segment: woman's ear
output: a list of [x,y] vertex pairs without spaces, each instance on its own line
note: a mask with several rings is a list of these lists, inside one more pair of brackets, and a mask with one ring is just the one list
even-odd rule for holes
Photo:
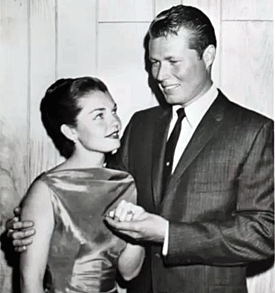
[[202,58],[203,58],[205,65],[207,69],[211,68],[212,65],[214,61],[216,53],[216,49],[214,45],[208,45],[208,47],[204,50]]
[[62,124],[60,128],[61,131],[65,137],[74,142],[78,141],[77,140],[77,134],[74,128],[65,124]]

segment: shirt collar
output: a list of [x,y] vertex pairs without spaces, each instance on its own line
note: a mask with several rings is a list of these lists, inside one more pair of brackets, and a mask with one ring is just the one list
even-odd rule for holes
[[[208,91],[197,99],[192,103],[185,107],[185,112],[187,120],[191,128],[196,128],[207,111],[218,95],[218,91],[215,85],[213,83],[212,85]],[[176,111],[180,108],[182,107],[180,106],[176,105],[172,107],[173,109],[173,116],[177,115]]]

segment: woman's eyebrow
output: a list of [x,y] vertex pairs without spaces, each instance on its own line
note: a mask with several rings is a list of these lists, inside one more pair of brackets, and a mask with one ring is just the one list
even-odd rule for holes
[[105,108],[101,107],[103,108],[98,108],[94,109],[89,112],[90,114],[97,111],[103,111],[107,109]]

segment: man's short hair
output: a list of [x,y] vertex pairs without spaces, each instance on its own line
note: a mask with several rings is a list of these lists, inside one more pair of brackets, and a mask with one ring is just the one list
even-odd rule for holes
[[190,31],[189,48],[197,51],[200,58],[202,58],[203,53],[206,48],[211,45],[217,46],[216,38],[214,28],[209,18],[200,10],[194,7],[190,6],[178,5],[179,6],[174,6],[169,9],[165,10],[158,14],[152,22],[149,28],[149,32],[150,38],[166,37],[168,35],[177,35],[178,31],[183,28]]

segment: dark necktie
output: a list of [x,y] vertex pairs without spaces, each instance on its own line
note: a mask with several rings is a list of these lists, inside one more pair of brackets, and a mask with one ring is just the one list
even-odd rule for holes
[[185,117],[185,113],[184,108],[181,108],[177,110],[178,118],[174,127],[166,144],[165,156],[163,172],[163,177],[162,196],[162,198],[166,190],[172,171],[173,162],[174,154],[178,139],[180,134],[181,128],[181,123],[184,117]]

